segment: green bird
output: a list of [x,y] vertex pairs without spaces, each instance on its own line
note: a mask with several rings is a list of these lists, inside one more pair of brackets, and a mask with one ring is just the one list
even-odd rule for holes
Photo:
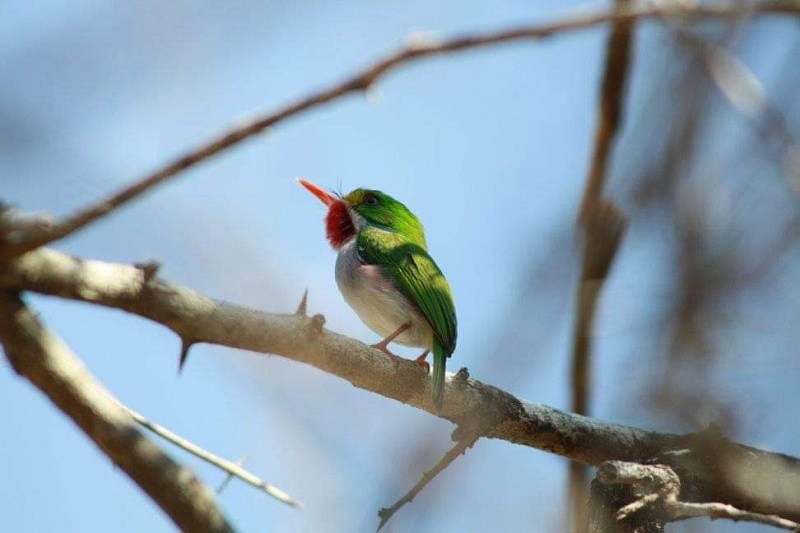
[[327,240],[338,253],[335,270],[337,285],[344,298],[368,327],[385,338],[373,346],[394,357],[387,347],[392,341],[404,345],[424,348],[424,352],[415,360],[428,370],[427,355],[433,351],[433,400],[438,409],[442,406],[445,378],[446,360],[455,351],[457,336],[457,319],[450,285],[428,252],[423,227],[417,218],[405,205],[381,191],[359,188],[344,196],[330,193],[306,180],[298,179],[299,183],[327,206],[328,210],[325,220]]

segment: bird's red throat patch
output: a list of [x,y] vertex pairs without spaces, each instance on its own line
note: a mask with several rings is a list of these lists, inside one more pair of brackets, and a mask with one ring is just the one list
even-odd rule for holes
[[336,200],[331,203],[325,220],[326,226],[326,235],[331,245],[334,249],[338,249],[345,243],[355,236],[356,232],[353,222],[346,203],[341,200]]

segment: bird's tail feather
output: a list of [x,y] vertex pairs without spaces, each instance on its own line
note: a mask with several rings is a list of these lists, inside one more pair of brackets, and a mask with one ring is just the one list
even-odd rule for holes
[[441,409],[443,401],[444,388],[446,364],[447,355],[444,349],[438,341],[435,341],[433,348],[434,363],[433,368],[433,400],[437,409]]

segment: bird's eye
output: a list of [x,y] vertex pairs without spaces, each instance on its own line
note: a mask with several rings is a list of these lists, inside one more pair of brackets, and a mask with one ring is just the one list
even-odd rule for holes
[[372,195],[368,195],[364,200],[364,203],[369,206],[376,206],[379,204],[379,200],[376,196]]

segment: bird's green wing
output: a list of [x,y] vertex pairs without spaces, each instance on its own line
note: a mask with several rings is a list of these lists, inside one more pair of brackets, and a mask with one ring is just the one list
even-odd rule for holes
[[449,284],[437,265],[424,248],[399,234],[378,228],[366,228],[358,234],[357,243],[359,256],[364,263],[378,266],[381,272],[412,304],[416,306],[432,327],[435,339],[439,342],[449,356],[455,350],[457,337],[457,322],[452,294]]

